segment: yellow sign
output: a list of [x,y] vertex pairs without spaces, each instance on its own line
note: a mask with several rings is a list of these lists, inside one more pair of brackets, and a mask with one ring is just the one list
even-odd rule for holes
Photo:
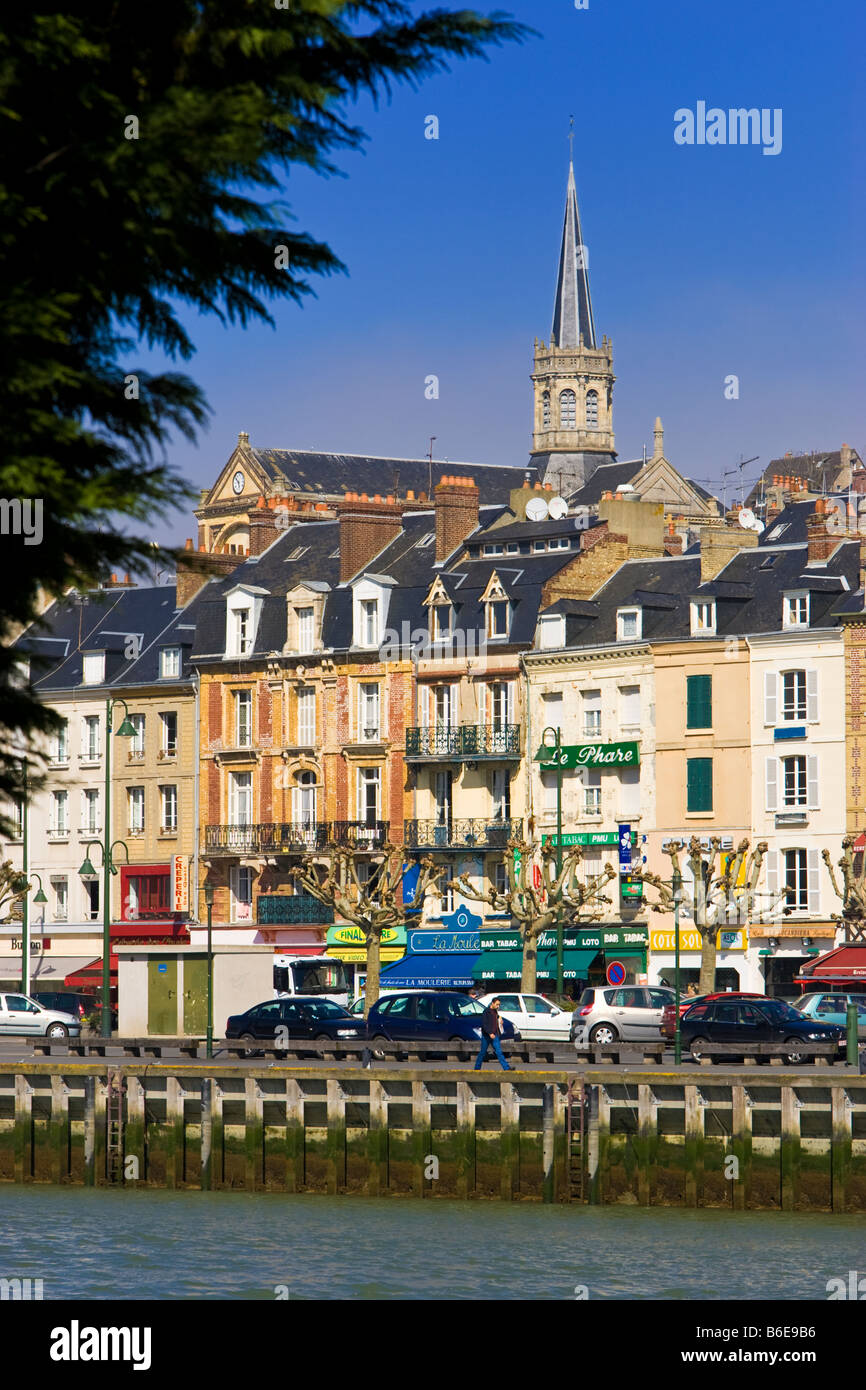
[[[327,947],[326,955],[351,963],[367,963],[367,952],[363,949],[356,949],[345,947]],[[403,958],[404,952],[402,948],[396,949],[381,948],[380,957],[382,962],[392,962]]]
[[188,869],[189,861],[189,856],[177,854],[172,856],[172,870],[173,906],[175,912],[187,912],[189,905],[189,894],[188,885],[189,873]]
[[[360,947],[364,947],[366,940],[365,934],[362,928],[347,924],[328,927],[326,934],[326,941],[328,946],[337,946],[342,945]],[[381,945],[405,945],[405,927],[401,926],[393,928],[383,928],[381,935]]]
[[[717,935],[716,948],[721,951],[745,951],[747,947],[747,932],[745,928],[734,930],[721,930]],[[654,929],[650,931],[650,951],[658,953],[675,953],[675,934],[673,930]],[[679,934],[680,952],[699,953],[702,948],[701,933],[693,928],[681,928]]]

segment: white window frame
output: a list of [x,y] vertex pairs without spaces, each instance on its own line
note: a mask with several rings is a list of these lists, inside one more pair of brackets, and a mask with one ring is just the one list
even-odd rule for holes
[[[253,825],[253,796],[252,773],[247,771],[239,772],[230,771],[228,781],[228,815],[229,823],[234,826],[247,827]],[[245,813],[241,815],[241,810],[243,806],[247,807]]]
[[145,834],[145,787],[127,787],[128,834],[137,836]]
[[105,680],[105,651],[91,653],[84,653],[82,659],[82,685],[96,685],[103,684]]
[[602,788],[600,771],[586,770],[584,774],[584,816],[600,816],[602,811],[601,796]]
[[[173,757],[177,754],[179,735],[179,719],[176,711],[160,711],[160,738],[161,750],[164,755]],[[168,721],[173,718],[174,722],[174,742],[169,741],[169,725]]]
[[101,801],[99,789],[86,788],[82,790],[81,825],[81,833],[89,835],[100,835],[102,830],[101,823]]
[[69,798],[67,789],[52,790],[49,808],[49,829],[52,834],[59,836],[68,835],[70,830],[69,817]]
[[175,647],[165,647],[160,649],[160,679],[179,679],[181,672],[181,648]]
[[128,752],[136,759],[141,758],[145,755],[146,725],[146,715],[142,713],[134,713],[129,715],[130,722],[134,728],[135,732],[128,745]]
[[790,629],[804,629],[809,627],[810,619],[810,594],[808,590],[787,591],[783,597],[783,628]]
[[542,617],[539,624],[539,645],[541,650],[554,650],[563,648],[566,643],[565,616],[561,614]]
[[581,690],[581,719],[582,735],[595,739],[600,736],[602,728],[602,692],[600,688]]
[[298,746],[309,747],[315,746],[316,738],[316,686],[300,686],[297,695],[297,732]]
[[56,765],[66,765],[69,760],[69,719],[63,719],[61,725],[52,737],[51,752],[51,762]]
[[449,603],[436,603],[431,605],[432,622],[431,627],[432,642],[443,642],[450,641],[453,635],[453,606]]
[[302,654],[309,654],[313,652],[315,647],[315,609],[313,605],[304,605],[295,609],[297,624],[297,651]]
[[378,646],[380,630],[380,600],[376,598],[361,598],[359,601],[361,646],[370,648]]
[[378,767],[359,767],[357,775],[357,820],[363,825],[370,825],[366,793],[369,788],[375,788],[375,814],[373,819],[376,823],[382,820],[382,769]]
[[[509,599],[497,597],[486,601],[486,633],[488,641],[507,641],[510,633],[511,613],[511,605]],[[494,618],[504,612],[505,616],[505,623],[504,632],[495,631]]]
[[233,691],[234,708],[233,713],[235,747],[242,748],[248,748],[252,746],[252,691],[248,689],[242,689]]
[[178,826],[178,789],[176,784],[166,784],[160,786],[160,807],[161,829],[163,833],[177,832]]
[[63,922],[68,921],[69,903],[69,884],[68,877],[64,875],[51,876],[51,883],[54,896],[54,900],[52,917],[54,921]]
[[230,898],[231,920],[235,922],[251,922],[253,918],[253,871],[251,866],[245,865],[237,865],[231,867],[230,876]]
[[96,762],[101,758],[101,722],[98,715],[83,716],[82,741],[81,757],[83,761]]
[[[617,609],[617,641],[637,641],[642,640],[642,609],[638,607],[626,607]],[[633,617],[635,621],[635,633],[629,633],[625,631],[626,620]]]
[[382,691],[379,682],[360,682],[358,686],[357,699],[357,729],[359,742],[378,742],[381,738],[381,713]]
[[691,601],[690,607],[691,615],[691,623],[690,628],[692,636],[716,636],[716,605],[715,600],[698,599]]
[[[621,731],[639,730],[641,726],[642,703],[641,698],[641,688],[639,684],[635,685],[618,686],[619,722]],[[635,717],[628,717],[630,713]]]

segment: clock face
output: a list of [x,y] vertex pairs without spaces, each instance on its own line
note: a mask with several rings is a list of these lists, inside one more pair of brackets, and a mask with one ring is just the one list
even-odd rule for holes
[[240,494],[243,490],[245,483],[245,478],[243,472],[239,471],[234,474],[232,484],[235,494]]

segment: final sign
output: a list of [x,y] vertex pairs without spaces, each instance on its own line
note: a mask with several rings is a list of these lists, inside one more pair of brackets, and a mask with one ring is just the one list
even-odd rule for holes
[[556,749],[542,745],[535,758],[543,767],[552,769],[561,768],[565,770],[581,767],[599,768],[612,767],[635,766],[639,765],[639,745],[636,741],[604,744],[564,745]]

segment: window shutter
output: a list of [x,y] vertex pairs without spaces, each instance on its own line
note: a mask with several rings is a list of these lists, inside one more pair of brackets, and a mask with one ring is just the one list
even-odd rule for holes
[[813,723],[818,721],[818,671],[814,668],[806,670],[807,706],[807,716],[808,722]]
[[778,678],[776,672],[765,672],[764,679],[764,725],[774,726],[777,722],[777,696]]
[[513,680],[507,683],[507,704],[506,721],[509,725],[514,723],[514,702],[515,684]]
[[808,909],[810,916],[819,916],[821,896],[820,883],[820,871],[819,850],[810,848],[807,852]]
[[709,675],[687,676],[687,728],[709,728],[712,724],[712,677]]
[[775,812],[778,808],[778,760],[774,757],[767,757],[765,761],[765,804],[767,812]]
[[695,758],[688,760],[687,771],[687,810],[691,812],[712,811],[712,758]]
[[449,724],[452,728],[459,724],[459,683],[452,683],[450,687],[449,716]]
[[[772,849],[766,853],[766,885],[768,897],[767,902],[768,908],[772,906],[773,900],[779,893],[779,851]],[[758,898],[759,904],[762,899]]]
[[819,801],[818,756],[808,756],[807,761],[807,803],[808,809],[818,809]]
[[428,685],[423,685],[418,688],[418,714],[420,727],[428,728],[430,721],[430,691]]

